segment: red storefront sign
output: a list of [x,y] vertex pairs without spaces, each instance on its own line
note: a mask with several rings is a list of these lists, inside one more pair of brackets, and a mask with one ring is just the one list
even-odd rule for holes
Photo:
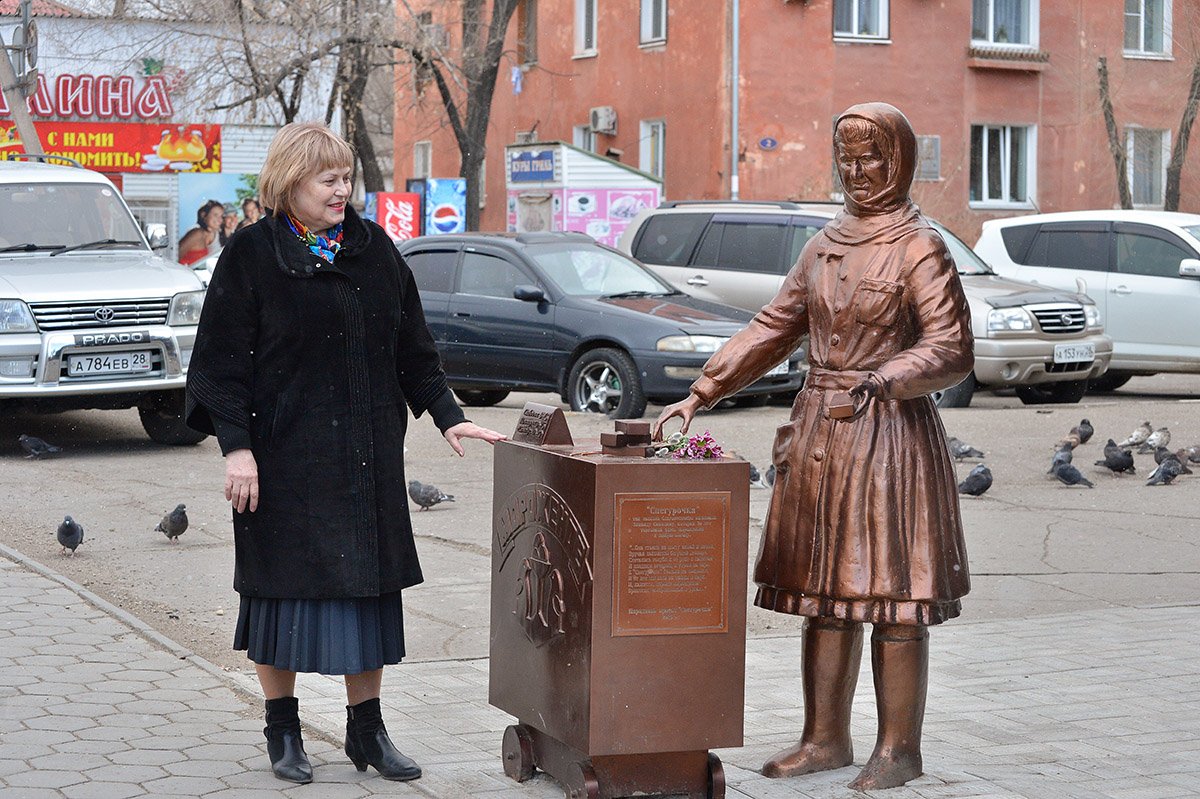
[[[86,167],[102,172],[125,173],[176,172],[221,172],[221,125],[191,125],[127,123],[47,122],[34,122],[44,152],[74,158]],[[7,158],[9,153],[26,151],[12,121],[0,119],[0,158]]]
[[[178,70],[170,76],[155,75],[137,79],[128,75],[62,74],[51,80],[45,74],[39,74],[34,91],[26,101],[30,114],[36,117],[91,117],[127,119],[157,119],[172,117],[174,110],[170,90],[183,79],[183,70]],[[9,110],[6,98],[0,93],[0,115],[9,115]]]
[[375,219],[386,231],[393,241],[401,241],[417,237],[420,233],[419,227],[420,213],[420,195],[413,193],[385,193],[381,192],[376,194]]

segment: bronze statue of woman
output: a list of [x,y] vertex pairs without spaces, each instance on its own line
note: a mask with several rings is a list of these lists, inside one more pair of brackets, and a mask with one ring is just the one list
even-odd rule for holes
[[742,389],[789,355],[808,333],[810,371],[787,422],[777,429],[772,456],[777,472],[755,571],[758,607],[806,617],[802,662],[805,723],[799,743],[769,758],[762,774],[779,778],[852,765],[850,717],[862,649],[862,624],[872,623],[871,654],[879,723],[876,748],[851,787],[862,791],[901,785],[923,773],[920,742],[927,683],[928,627],[959,615],[961,598],[969,591],[969,577],[953,470],[938,412],[929,393],[956,385],[974,368],[969,313],[956,269],[944,243],[908,196],[918,156],[913,128],[900,110],[882,102],[849,107],[835,122],[834,144],[845,201],[844,210],[807,244],[774,300],[709,360],[687,399],[665,408],[655,426],[659,437],[664,421],[679,415],[685,432],[695,413]]

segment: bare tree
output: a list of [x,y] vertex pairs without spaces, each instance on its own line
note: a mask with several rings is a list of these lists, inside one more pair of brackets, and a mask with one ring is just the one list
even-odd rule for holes
[[1200,104],[1200,58],[1197,58],[1193,65],[1189,92],[1180,124],[1178,134],[1175,139],[1170,160],[1167,169],[1164,203],[1164,210],[1173,211],[1179,210],[1181,176],[1187,153],[1191,132]]
[[1100,57],[1098,63],[1099,97],[1106,127],[1109,148],[1114,162],[1120,208],[1131,209],[1133,206],[1128,177],[1126,151],[1117,126],[1110,93],[1107,62],[1106,57]]

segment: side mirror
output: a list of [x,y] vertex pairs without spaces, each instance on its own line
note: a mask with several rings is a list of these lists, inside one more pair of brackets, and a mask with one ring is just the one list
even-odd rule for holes
[[515,287],[513,291],[513,297],[519,300],[529,302],[542,302],[546,300],[545,292],[540,288],[535,286],[522,284]]
[[1200,259],[1194,258],[1186,258],[1181,260],[1180,264],[1179,273],[1180,277],[1195,277],[1200,278]]
[[154,250],[166,249],[169,245],[169,240],[167,234],[167,226],[162,223],[146,223],[144,226],[144,231],[151,248]]

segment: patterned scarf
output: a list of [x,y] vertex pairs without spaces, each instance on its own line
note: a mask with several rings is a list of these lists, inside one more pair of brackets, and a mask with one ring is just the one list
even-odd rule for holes
[[329,235],[320,235],[313,232],[292,215],[288,213],[287,220],[292,231],[309,249],[312,253],[332,264],[337,253],[342,248],[343,232],[343,224],[339,223],[328,231]]

